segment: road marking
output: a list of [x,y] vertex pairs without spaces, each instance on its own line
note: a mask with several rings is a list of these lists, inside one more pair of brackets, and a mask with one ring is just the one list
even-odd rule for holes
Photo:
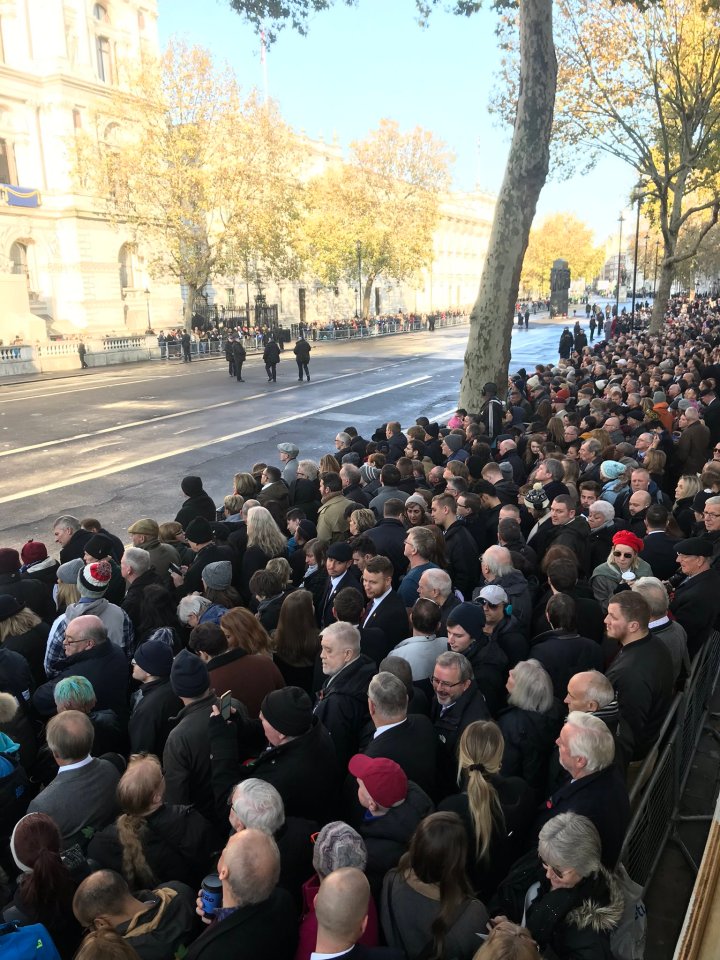
[[21,493],[0,497],[0,504],[11,503],[41,494],[138,468],[143,466],[230,441],[258,432],[312,416],[323,412],[406,387],[424,383],[432,379],[431,375],[424,375],[385,388],[373,390],[367,393],[347,398],[287,417],[263,423],[247,429],[138,460],[119,464],[103,469],[75,476],[56,483],[25,490]]
[[[110,433],[142,426],[150,425],[177,418],[190,416],[232,405],[305,388],[292,385],[287,387],[270,390],[248,396],[241,396],[236,399],[223,401],[197,408],[157,416],[141,420],[137,420],[71,436],[37,443],[17,448],[0,451],[0,458],[46,448],[76,441],[104,435]],[[314,381],[316,386],[377,371],[386,368],[374,366],[351,373],[338,375]],[[42,414],[33,414],[33,416],[45,416]],[[400,361],[404,363],[410,361]]]
[[[108,382],[100,382],[93,385],[58,391],[51,393],[44,393],[28,394],[6,399],[0,399],[0,404],[6,404],[26,401],[38,399],[44,399],[56,396],[68,396],[80,392],[107,388]],[[151,377],[130,381],[122,381],[116,384],[118,386],[132,385],[145,382],[153,382],[159,379],[174,379],[166,374],[159,377]]]

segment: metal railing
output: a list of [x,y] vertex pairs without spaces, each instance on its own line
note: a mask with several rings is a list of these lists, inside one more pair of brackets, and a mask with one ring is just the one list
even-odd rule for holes
[[[694,661],[684,691],[675,698],[654,748],[638,774],[637,785],[630,794],[633,815],[627,831],[620,858],[630,876],[646,890],[654,874],[666,843],[670,840],[676,843],[693,870],[697,872],[698,867],[678,832],[679,825],[685,822],[710,820],[713,815],[687,816],[680,814],[681,799],[705,722],[720,670],[720,632],[713,631]],[[710,805],[714,804],[714,798],[708,798]]]

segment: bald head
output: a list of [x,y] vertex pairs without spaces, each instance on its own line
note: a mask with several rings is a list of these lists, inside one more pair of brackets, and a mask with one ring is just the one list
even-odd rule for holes
[[364,931],[367,916],[370,891],[368,880],[362,871],[356,868],[348,867],[333,871],[322,882],[315,901],[315,911],[318,923],[318,942],[326,946],[332,940],[332,946],[345,950],[355,944]]
[[631,515],[634,515],[648,508],[652,501],[651,495],[647,491],[641,490],[632,494],[628,502],[628,508]]
[[269,898],[278,882],[280,873],[280,856],[278,848],[273,838],[267,834],[257,829],[246,829],[231,836],[218,861],[218,872],[223,885],[223,905],[240,907],[263,902]]
[[96,615],[81,615],[70,620],[66,628],[65,641],[74,641],[66,655],[74,654],[82,651],[88,645],[98,646],[107,641],[107,631],[103,621]]

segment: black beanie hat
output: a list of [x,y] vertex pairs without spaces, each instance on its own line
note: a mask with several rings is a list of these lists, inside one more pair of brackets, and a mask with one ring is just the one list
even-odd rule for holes
[[187,539],[192,542],[202,544],[207,543],[213,540],[213,531],[211,525],[206,519],[199,517],[195,517],[190,521],[185,530],[185,534]]
[[195,497],[200,495],[204,492],[203,489],[202,479],[200,477],[191,475],[183,478],[181,482],[181,488],[187,497]]
[[87,542],[84,549],[87,554],[98,560],[104,559],[112,553],[113,545],[110,539],[102,534],[94,534]]
[[268,693],[261,703],[261,711],[263,716],[274,729],[286,736],[300,736],[308,731],[312,722],[312,703],[307,693],[299,687],[290,686]]
[[197,656],[183,649],[175,658],[172,665],[170,676],[172,690],[178,697],[197,698],[206,693],[210,685],[208,670],[204,662]]

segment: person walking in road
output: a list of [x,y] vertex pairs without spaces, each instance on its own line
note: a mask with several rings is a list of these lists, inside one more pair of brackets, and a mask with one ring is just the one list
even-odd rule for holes
[[241,339],[238,337],[233,341],[232,348],[233,364],[237,382],[244,382],[242,376],[242,370],[243,364],[246,358],[246,351]]
[[78,353],[81,364],[81,368],[84,369],[88,368],[88,364],[86,361],[86,357],[87,349],[83,341],[80,341],[78,347]]
[[272,334],[271,334],[263,353],[263,359],[268,377],[268,382],[276,382],[277,378],[276,373],[276,368],[277,364],[280,360],[280,349]]
[[303,379],[303,371],[308,382],[310,381],[309,366],[311,345],[301,336],[296,343],[293,351],[295,355],[298,371],[298,380],[300,383]]
[[181,336],[181,343],[183,355],[183,362],[191,362],[191,351],[190,353],[191,338],[189,333],[186,329]]

